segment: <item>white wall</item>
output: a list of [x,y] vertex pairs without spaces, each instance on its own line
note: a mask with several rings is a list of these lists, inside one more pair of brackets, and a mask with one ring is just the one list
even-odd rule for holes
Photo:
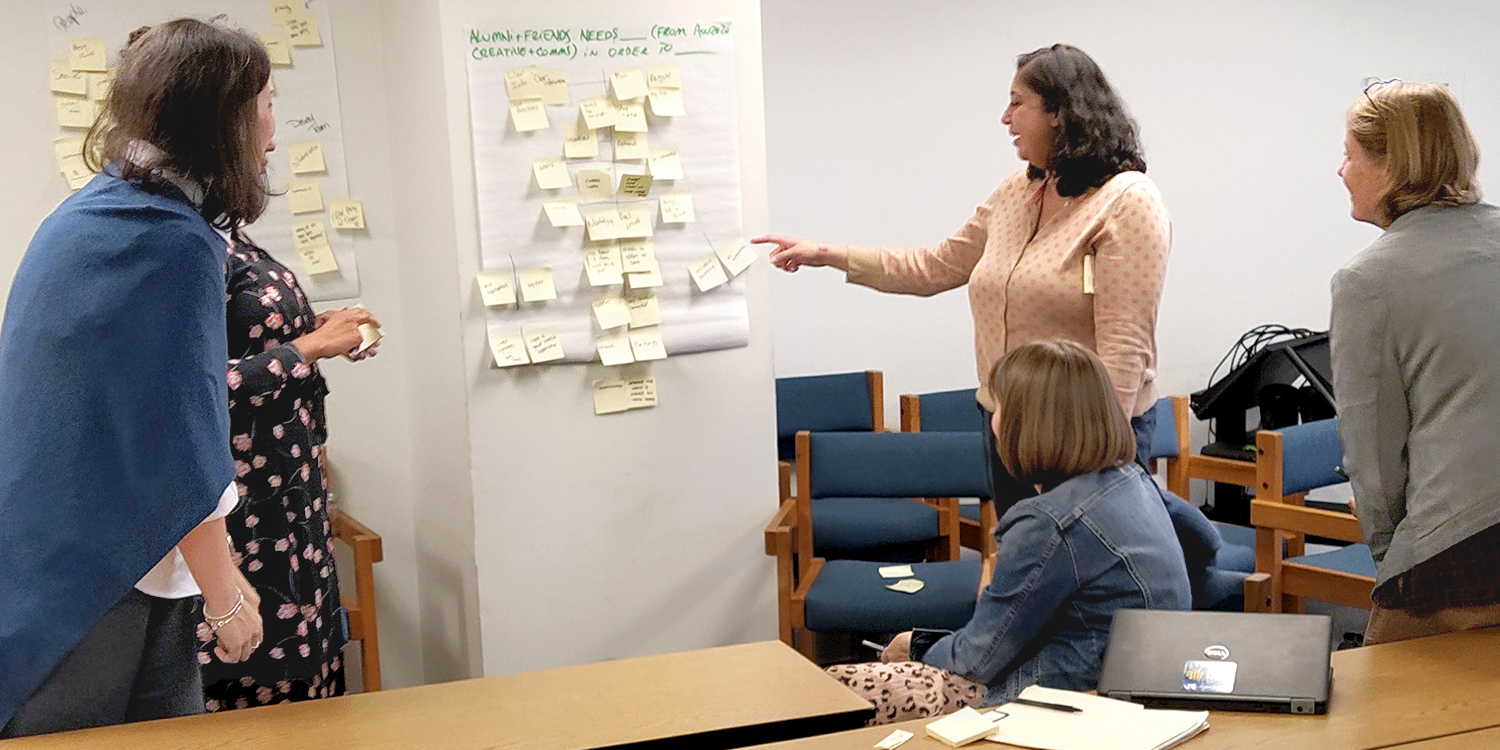
[[[1341,159],[1343,114],[1369,75],[1453,83],[1481,145],[1500,149],[1500,101],[1495,96],[1500,57],[1492,36],[1500,15],[1490,2],[1133,2],[1002,3],[983,0],[913,3],[900,0],[764,0],[766,111],[773,230],[846,244],[932,245],[959,227],[1003,178],[1021,166],[999,121],[1018,54],[1059,41],[1079,45],[1098,60],[1141,124],[1151,176],[1160,185],[1173,218],[1174,244],[1158,330],[1162,394],[1203,389],[1213,367],[1244,330],[1269,321],[1326,330],[1330,274],[1379,233],[1349,219],[1346,195],[1335,173]],[[976,386],[967,298],[961,289],[929,299],[896,297],[846,285],[837,271],[808,269],[772,278],[777,376],[876,368],[885,370],[889,421],[894,422],[896,394]],[[1481,178],[1500,176],[1493,158],[1481,169]]]

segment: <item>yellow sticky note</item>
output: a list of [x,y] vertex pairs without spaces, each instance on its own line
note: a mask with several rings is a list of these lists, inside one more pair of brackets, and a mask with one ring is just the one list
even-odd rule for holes
[[327,245],[328,241],[324,222],[320,219],[312,219],[293,223],[292,229],[295,246],[300,250],[318,245]]
[[90,100],[101,102],[107,98],[114,81],[114,71],[102,73],[86,73],[89,95]]
[[661,316],[659,302],[654,293],[650,292],[628,295],[625,300],[630,312],[631,320],[629,325],[632,329],[661,324]]
[[668,358],[667,352],[662,337],[660,329],[655,327],[631,331],[629,335],[633,355],[636,361],[650,361]]
[[690,264],[689,271],[699,291],[706,292],[727,282],[728,278],[721,267],[716,255],[712,254]]
[[77,156],[81,158],[82,151],[84,143],[84,139],[80,137],[62,137],[54,140],[54,152],[59,164],[64,159],[70,156]]
[[505,83],[509,101],[513,103],[525,101],[538,100],[543,99],[543,87],[538,80],[535,66],[524,66],[505,70]]
[[601,363],[607,366],[614,366],[633,363],[634,359],[631,349],[628,330],[603,335],[596,338],[596,349],[599,355]]
[[77,128],[86,129],[92,126],[95,119],[93,102],[87,99],[68,96],[54,96],[55,110],[58,124],[65,128]]
[[522,301],[529,302],[536,302],[556,299],[556,293],[550,267],[519,269],[518,274]]
[[604,330],[626,326],[630,323],[630,314],[628,306],[622,296],[609,296],[593,301],[592,306],[594,316],[600,328]]
[[483,304],[487,306],[506,305],[515,304],[517,300],[512,274],[508,271],[475,274],[480,291]]
[[543,203],[543,209],[547,216],[550,224],[554,227],[581,226],[585,224],[583,217],[578,208],[577,204],[571,201],[555,201]]
[[51,60],[49,64],[49,87],[52,92],[82,96],[86,96],[89,92],[87,74],[81,71],[73,71],[68,60]]
[[648,131],[648,122],[645,115],[644,105],[638,101],[621,103],[617,105],[614,127],[616,133],[623,132],[630,132],[643,133]]
[[107,72],[107,53],[106,40],[102,37],[71,37],[69,45],[69,63],[72,71],[91,72]]
[[304,269],[310,274],[317,274],[338,271],[338,265],[330,247],[326,243],[305,247],[301,247],[297,250]]
[[661,218],[664,223],[686,223],[694,221],[695,217],[691,197],[688,193],[663,194],[659,199]]
[[324,206],[319,183],[316,179],[307,179],[303,180],[291,180],[288,185],[287,196],[291,214],[299,214],[321,212]]
[[356,348],[355,353],[362,353],[378,342],[384,337],[382,329],[370,323],[365,323],[358,326],[357,329],[361,336],[361,344]]
[[1094,280],[1094,266],[1093,261],[1094,255],[1092,253],[1083,255],[1082,262],[1082,290],[1085,295],[1091,295],[1095,293]]
[[648,170],[656,180],[675,180],[682,179],[683,175],[682,166],[677,149],[652,149],[648,161]]
[[290,44],[295,47],[315,47],[323,44],[317,20],[313,15],[299,15],[292,18],[285,23]]
[[647,84],[649,88],[658,89],[681,89],[681,76],[679,66],[674,63],[651,66],[648,71],[648,77]]
[[715,252],[730,276],[737,276],[745,270],[757,258],[746,239],[737,237],[719,246]]
[[638,99],[647,95],[647,87],[645,79],[640,68],[624,68],[612,72],[610,76],[611,89],[616,100],[623,101]]
[[620,214],[616,207],[612,206],[591,209],[585,213],[585,222],[587,229],[588,240],[599,241],[619,238],[621,229]]
[[363,211],[362,201],[355,199],[341,199],[330,201],[330,216],[332,225],[335,229],[350,230],[361,230],[367,228]]
[[290,170],[294,174],[310,174],[323,172],[327,169],[320,141],[304,141],[289,143],[288,148]]
[[259,39],[265,48],[271,63],[275,66],[292,66],[291,48],[292,42],[289,33],[282,32],[280,33],[266,33],[258,34]]
[[599,380],[593,383],[594,393],[594,410],[596,415],[600,415],[624,412],[632,408],[628,389],[626,381],[620,379]]
[[601,128],[614,126],[616,122],[616,109],[613,103],[606,97],[591,97],[580,101],[580,109],[581,115],[587,127],[596,130]]
[[663,286],[664,281],[658,266],[649,271],[643,272],[631,272],[625,274],[627,287],[632,290],[647,289]]
[[906,578],[885,587],[888,589],[909,594],[913,594],[925,587],[924,581],[914,578]]
[[530,101],[512,102],[509,107],[513,123],[517,132],[530,132],[549,128],[549,123],[544,105],[539,99]]
[[538,187],[544,189],[558,189],[568,187],[572,184],[566,162],[563,158],[554,156],[533,159],[533,173]]
[[877,571],[881,577],[890,578],[902,578],[914,576],[914,572],[910,564],[904,564],[900,565],[892,565],[879,567]]
[[566,158],[575,159],[596,159],[599,154],[597,133],[586,125],[581,118],[564,125],[564,154]]
[[652,88],[649,94],[648,100],[652,114],[658,117],[680,117],[686,114],[681,91],[676,89]]
[[626,379],[626,384],[629,395],[631,409],[655,407],[657,403],[657,388],[654,376],[645,376],[637,378]]
[[579,198],[580,202],[587,204],[611,201],[614,197],[612,172],[605,170],[583,169],[578,171],[577,175]]
[[502,336],[490,335],[489,343],[496,367],[509,367],[530,364],[531,360],[526,347],[524,337],[520,335]]
[[623,197],[641,199],[646,198],[649,194],[653,179],[650,175],[625,174],[620,176],[616,194]]
[[549,105],[566,105],[569,101],[569,95],[565,71],[559,70],[537,70],[535,74],[536,84],[540,87],[542,103]]
[[523,333],[527,350],[533,363],[541,363],[564,359],[564,353],[560,340],[554,330],[548,329],[539,331]]
[[626,272],[650,272],[658,267],[654,252],[654,247],[651,241],[644,239],[625,239],[619,243],[621,255],[622,269]]
[[624,239],[633,239],[650,237],[653,230],[651,212],[649,204],[638,204],[636,205],[618,207],[619,221],[619,229],[616,237]]
[[303,13],[300,2],[293,0],[268,0],[270,23],[274,25],[285,25],[290,21]]
[[71,154],[60,158],[59,167],[70,189],[76,191],[86,185],[93,178],[94,173],[86,164],[81,154]]
[[641,160],[648,159],[650,155],[650,149],[646,133],[637,133],[615,130],[613,137],[615,160]]
[[609,242],[593,244],[586,250],[585,266],[590,286],[603,286],[623,283],[622,269],[618,244],[610,240]]

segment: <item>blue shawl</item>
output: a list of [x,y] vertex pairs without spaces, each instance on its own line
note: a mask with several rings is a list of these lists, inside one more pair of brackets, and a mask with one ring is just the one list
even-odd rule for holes
[[225,244],[177,188],[124,181],[106,171],[62,204],[38,229],[16,274],[0,329],[0,726],[4,725],[85,634],[164,555],[216,508],[217,500],[235,474],[230,453],[225,372]]

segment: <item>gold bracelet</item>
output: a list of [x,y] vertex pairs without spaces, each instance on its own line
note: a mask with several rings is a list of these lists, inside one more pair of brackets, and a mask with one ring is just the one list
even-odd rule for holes
[[213,616],[208,613],[205,606],[204,615],[205,619],[213,631],[217,631],[226,625],[236,617],[246,603],[243,592],[239,592],[236,604],[225,614],[221,616]]

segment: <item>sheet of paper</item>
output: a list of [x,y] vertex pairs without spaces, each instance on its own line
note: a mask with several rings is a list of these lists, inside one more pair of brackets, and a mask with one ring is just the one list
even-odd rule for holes
[[269,0],[269,15],[271,24],[282,26],[303,12],[301,6],[300,0]]
[[84,73],[88,86],[88,95],[90,99],[98,103],[106,99],[113,84],[114,78],[113,71],[102,73]]
[[556,292],[550,267],[520,269],[518,272],[521,300],[525,302],[536,302],[556,299]]
[[598,157],[598,139],[596,131],[589,128],[584,121],[580,118],[567,123],[564,127],[564,154],[567,159],[594,159]]
[[726,283],[728,279],[724,272],[716,255],[711,254],[689,265],[690,273],[699,291],[706,292]]
[[612,241],[592,245],[586,249],[585,267],[590,286],[603,286],[623,283],[619,246]]
[[623,197],[641,199],[646,198],[649,194],[653,179],[650,175],[625,174],[620,176],[616,194]]
[[617,207],[620,220],[620,228],[617,236],[621,238],[634,239],[650,237],[653,231],[652,220],[652,214],[649,204],[638,204],[634,205],[624,205]]
[[906,578],[887,586],[886,588],[903,593],[913,594],[920,590],[925,586],[924,582],[915,578]]
[[542,363],[564,359],[564,351],[557,333],[551,329],[524,332],[526,348],[533,363]]
[[559,189],[569,187],[572,183],[566,161],[563,157],[552,156],[533,159],[533,173],[538,187],[544,189]]
[[738,237],[720,245],[716,250],[717,255],[731,277],[738,276],[755,261],[756,257],[748,242],[742,237]]
[[613,136],[614,151],[615,159],[621,161],[645,160],[649,158],[650,152],[647,134],[643,132],[637,133],[627,132],[616,129]]
[[647,95],[647,87],[645,77],[642,73],[641,68],[624,68],[613,71],[610,76],[611,89],[616,100],[624,101],[642,98]]
[[108,54],[106,40],[102,37],[71,37],[69,41],[69,61],[70,67],[73,71],[88,72],[104,72],[108,71],[107,62]]
[[659,267],[647,272],[631,272],[625,274],[627,287],[632,290],[656,288],[663,286],[664,281]]
[[541,88],[541,99],[544,104],[551,105],[566,105],[570,100],[565,70],[543,70],[539,69],[535,71],[536,84]]
[[657,405],[657,389],[655,377],[649,375],[641,377],[627,379],[626,382],[630,400],[630,408],[649,408]]
[[643,102],[638,101],[619,103],[616,107],[616,111],[614,127],[616,133],[625,132],[645,133],[648,129],[648,122],[646,118]]
[[363,210],[362,201],[355,199],[339,199],[330,202],[330,211],[331,223],[335,229],[350,230],[362,230],[366,228],[365,216]]
[[275,66],[292,66],[291,48],[292,44],[289,33],[283,32],[279,33],[262,33],[257,35],[266,50],[271,63]]
[[576,203],[569,201],[554,201],[544,203],[543,208],[548,218],[550,224],[554,227],[584,226],[584,220]]
[[544,104],[539,100],[513,102],[510,106],[511,117],[516,132],[530,132],[549,128],[549,123]]
[[883,739],[874,745],[874,750],[895,750],[907,741],[914,737],[913,733],[903,730],[898,729],[893,731]]
[[59,162],[59,167],[68,185],[70,190],[79,190],[91,180],[95,173],[88,167],[81,154],[71,154],[63,157]]
[[626,297],[626,302],[629,309],[631,318],[629,326],[633,329],[642,327],[659,325],[662,319],[658,300],[654,293],[648,291],[643,293],[634,293]]
[[647,84],[649,88],[664,89],[681,89],[681,76],[680,67],[675,63],[652,65],[648,70],[648,79]]
[[290,169],[293,174],[312,174],[326,172],[327,168],[321,142],[317,141],[290,142],[287,147]]
[[316,16],[308,15],[298,15],[287,21],[286,27],[290,43],[295,47],[317,47],[323,44],[318,22]]
[[289,181],[286,193],[291,213],[298,214],[321,212],[324,208],[319,181],[315,179],[296,179]]
[[594,316],[600,328],[606,330],[628,325],[631,320],[630,309],[622,296],[607,296],[593,301],[592,306]]
[[610,201],[614,199],[613,182],[613,176],[610,171],[593,169],[580,169],[577,174],[578,189],[580,202],[586,204]]
[[51,60],[49,64],[49,87],[52,92],[82,96],[87,96],[89,92],[87,73],[73,70],[68,60]]
[[680,117],[686,114],[681,90],[661,88],[652,88],[649,94],[648,100],[652,114],[658,117]]
[[628,411],[631,407],[628,388],[625,381],[620,379],[599,380],[593,383],[595,415],[601,415]]
[[595,242],[599,241],[617,239],[621,236],[621,215],[618,209],[612,205],[588,209],[584,215],[588,239]]
[[492,335],[488,338],[495,365],[499,367],[510,367],[530,364],[531,360],[528,354],[523,335],[500,336]]
[[659,199],[661,218],[664,223],[688,223],[694,221],[695,217],[691,196],[687,193],[671,193],[661,195]]
[[622,269],[626,272],[649,272],[658,268],[653,245],[651,241],[643,239],[627,239],[620,242]]
[[512,305],[516,303],[516,292],[511,272],[507,271],[476,274],[476,280],[479,286],[483,304],[487,306],[504,305]]
[[989,712],[981,713],[969,706],[925,725],[925,733],[949,746],[960,747],[992,735],[996,729],[996,723],[1004,718],[1004,714]]
[[634,359],[631,350],[628,330],[602,335],[596,338],[596,348],[602,364],[608,366],[615,366],[633,363]]
[[54,95],[55,108],[57,121],[60,126],[66,128],[88,129],[94,123],[94,103],[87,99],[63,95]]
[[302,264],[307,273],[312,274],[326,273],[335,271],[339,268],[334,255],[330,247],[325,243],[306,247],[298,247],[297,250]]
[[882,566],[877,569],[880,576],[887,578],[903,578],[915,576],[910,564],[898,565]]
[[683,178],[683,172],[679,154],[677,149],[652,149],[648,162],[648,170],[656,180],[678,180]]
[[606,97],[583,98],[580,102],[580,112],[588,128],[595,130],[606,127],[613,127],[616,123],[616,109],[613,103]]
[[668,358],[667,352],[662,337],[660,329],[656,327],[650,327],[630,331],[630,338],[632,353],[636,361],[650,361]]
[[543,85],[538,79],[536,66],[522,66],[505,70],[505,84],[509,101],[513,103],[517,102],[543,99]]
[[318,245],[328,245],[328,239],[324,222],[320,219],[311,219],[292,223],[292,228],[295,247],[300,250]]

